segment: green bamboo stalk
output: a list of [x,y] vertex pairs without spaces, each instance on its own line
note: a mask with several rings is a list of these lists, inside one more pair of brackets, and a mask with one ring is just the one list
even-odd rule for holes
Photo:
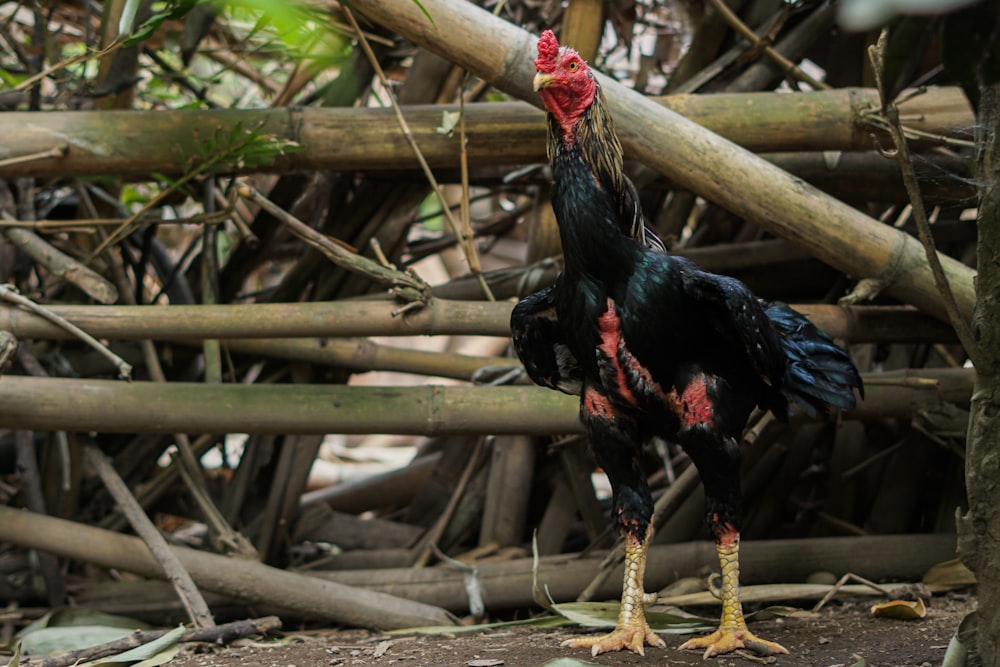
[[[46,308],[100,338],[118,340],[147,339],[181,341],[199,341],[205,338],[235,339],[436,335],[464,335],[509,336],[510,301],[497,303],[432,299],[421,310],[394,317],[397,304],[389,300],[340,301],[324,303],[241,304],[237,305],[109,306],[52,305]],[[792,305],[831,336],[852,342],[933,342],[954,340],[954,334],[947,326],[911,308],[878,306]],[[40,317],[13,307],[0,303],[0,328],[22,339],[70,339],[66,332]]]
[[[7,155],[29,155],[70,144],[66,154],[19,164],[0,163],[0,178],[111,175],[145,178],[151,173],[178,174],[184,169],[178,157],[200,157],[195,127],[202,136],[211,136],[216,128],[255,127],[279,141],[299,143],[301,150],[281,157],[272,164],[251,167],[217,166],[215,170],[236,173],[263,171],[274,173],[307,170],[393,170],[418,168],[415,156],[402,141],[392,110],[368,108],[286,108],[261,110],[99,111],[10,112],[0,115],[0,127]],[[876,90],[856,88],[794,94],[759,93],[670,96],[650,99],[755,152],[811,150],[871,150],[871,112],[879,106]],[[543,112],[522,102],[465,105],[469,167],[545,162],[545,127]],[[940,88],[918,95],[899,105],[904,124],[928,143],[934,136],[967,138],[967,128],[974,124],[972,113],[960,88]],[[438,132],[443,113],[458,113],[458,105],[412,105],[403,110],[415,140],[432,168],[459,167],[460,143]]]
[[[417,387],[361,387],[306,385],[209,385],[194,383],[115,382],[111,381],[5,376],[0,384],[0,425],[9,429],[155,433],[367,434],[374,433],[437,436],[492,434],[503,435],[549,435],[581,432],[577,398],[534,386],[514,387],[423,386]],[[866,399],[843,417],[863,419],[910,416],[916,411],[936,408],[946,402],[966,405],[971,397],[973,372],[970,368],[866,375]]]

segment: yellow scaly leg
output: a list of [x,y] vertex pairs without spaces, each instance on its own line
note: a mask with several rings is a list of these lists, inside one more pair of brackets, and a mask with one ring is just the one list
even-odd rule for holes
[[643,584],[647,550],[652,536],[652,526],[650,526],[643,540],[633,535],[626,535],[625,570],[620,611],[616,627],[611,633],[602,636],[574,638],[562,642],[562,646],[581,648],[590,648],[593,657],[605,652],[627,649],[644,656],[644,644],[660,648],[666,647],[664,641],[652,631],[645,619],[643,606],[657,601],[656,593],[646,594]]
[[722,578],[721,594],[722,614],[719,628],[713,633],[704,637],[693,638],[681,645],[679,649],[705,649],[704,659],[743,648],[750,650],[760,655],[788,654],[788,650],[779,644],[757,638],[748,629],[742,611],[739,595],[739,534],[733,530],[718,540],[716,546],[721,566]]

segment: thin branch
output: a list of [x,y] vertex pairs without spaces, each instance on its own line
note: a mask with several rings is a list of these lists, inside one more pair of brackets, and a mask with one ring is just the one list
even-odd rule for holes
[[831,86],[812,77],[806,73],[791,61],[761,39],[727,6],[723,0],[710,0],[710,3],[724,21],[755,48],[763,46],[763,53],[785,72],[806,83],[818,90],[830,90]]
[[[144,645],[165,635],[172,630],[151,630],[136,632],[122,639],[53,656],[21,658],[20,667],[71,667],[75,665],[98,660]],[[216,645],[229,642],[235,639],[257,634],[264,634],[281,629],[281,620],[273,615],[257,619],[236,621],[212,627],[188,629],[177,642],[208,642]]]
[[12,89],[13,91],[20,92],[26,91],[32,87],[39,81],[61,70],[79,63],[94,59],[103,57],[119,49],[123,45],[123,40],[118,40],[101,50],[89,53],[82,54],[68,58],[24,80]]
[[111,304],[118,300],[119,294],[113,285],[101,275],[86,266],[76,259],[53,246],[49,242],[27,229],[7,228],[0,231],[10,242],[40,265],[44,266],[52,275],[75,285],[92,298],[104,304]]
[[462,93],[468,76],[467,71],[463,76],[463,84],[459,92],[460,106],[459,139],[460,137],[460,164],[462,195],[460,212],[461,218],[461,234],[458,239],[469,262],[471,271],[478,279],[484,293],[489,301],[495,301],[495,298],[484,276],[478,253],[475,247],[475,238],[471,225],[471,219],[469,185],[465,107],[465,99]]
[[19,294],[14,286],[8,284],[0,285],[0,299],[17,305],[55,324],[85,342],[107,359],[117,368],[121,379],[131,380],[132,366],[115,354],[93,337],[78,327],[44,307]]
[[211,627],[215,624],[208,606],[193,580],[176,555],[169,547],[165,539],[143,510],[107,457],[95,447],[89,445],[85,450],[89,462],[95,469],[105,486],[136,532],[142,539],[161,566],[166,577],[172,584],[193,624],[198,627]]
[[[178,469],[180,475],[193,500],[200,510],[211,533],[227,552],[250,558],[256,558],[257,554],[250,542],[227,522],[215,504],[208,492],[201,467],[195,454],[187,434],[180,431],[173,433],[178,454],[173,462]],[[150,338],[144,337],[139,341],[150,378],[157,383],[166,383],[166,377],[154,344]],[[136,298],[129,285],[121,263],[108,258],[124,300],[130,305],[136,306]]]
[[883,29],[876,44],[869,46],[868,51],[882,105],[883,114],[887,122],[889,131],[895,145],[894,156],[899,163],[902,176],[911,204],[918,235],[947,315],[968,356],[977,368],[982,368],[982,355],[974,337],[969,323],[963,316],[937,252],[920,191],[907,141],[900,122],[898,109],[893,100],[888,97],[883,78],[888,31]]
[[240,196],[253,202],[284,223],[293,234],[320,252],[334,263],[343,268],[365,276],[376,282],[391,287],[396,294],[412,301],[426,301],[430,292],[429,286],[415,274],[401,271],[390,266],[384,266],[346,248],[344,244],[336,241],[317,231],[272,202],[261,193],[246,182],[237,184],[237,191]]
[[4,160],[0,160],[0,167],[6,167],[44,159],[56,159],[65,157],[69,150],[69,146],[65,144],[48,150],[10,158]]

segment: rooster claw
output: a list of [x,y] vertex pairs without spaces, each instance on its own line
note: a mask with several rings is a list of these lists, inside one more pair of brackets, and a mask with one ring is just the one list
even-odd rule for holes
[[585,648],[590,648],[593,657],[606,652],[623,650],[627,649],[643,657],[645,644],[659,648],[665,648],[665,642],[649,628],[644,621],[641,626],[635,625],[628,627],[618,627],[609,634],[595,637],[580,637],[566,640],[561,643],[562,647]]
[[779,644],[758,638],[745,627],[726,630],[719,629],[710,635],[690,639],[680,646],[679,649],[706,649],[702,657],[705,659],[731,652],[738,649],[747,649],[760,656],[770,656],[780,654],[789,654],[788,650]]

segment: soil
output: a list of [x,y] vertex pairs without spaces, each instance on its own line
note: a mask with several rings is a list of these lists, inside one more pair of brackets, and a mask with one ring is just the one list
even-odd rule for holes
[[835,602],[816,613],[802,612],[790,618],[753,623],[751,628],[757,636],[783,644],[791,654],[768,659],[730,654],[704,662],[699,652],[676,650],[686,635],[663,635],[667,649],[647,648],[645,658],[624,651],[591,658],[586,650],[559,647],[564,639],[592,631],[578,628],[539,629],[522,626],[482,633],[428,636],[388,636],[358,631],[316,631],[305,634],[287,634],[278,641],[249,641],[222,648],[187,645],[170,667],[341,667],[363,666],[458,667],[538,667],[555,658],[574,658],[585,664],[661,667],[667,665],[700,665],[704,667],[740,667],[763,663],[784,667],[937,667],[941,663],[950,640],[961,619],[976,606],[973,595],[954,593],[932,598],[925,618],[918,620],[897,620],[873,617],[869,611],[871,601]]

